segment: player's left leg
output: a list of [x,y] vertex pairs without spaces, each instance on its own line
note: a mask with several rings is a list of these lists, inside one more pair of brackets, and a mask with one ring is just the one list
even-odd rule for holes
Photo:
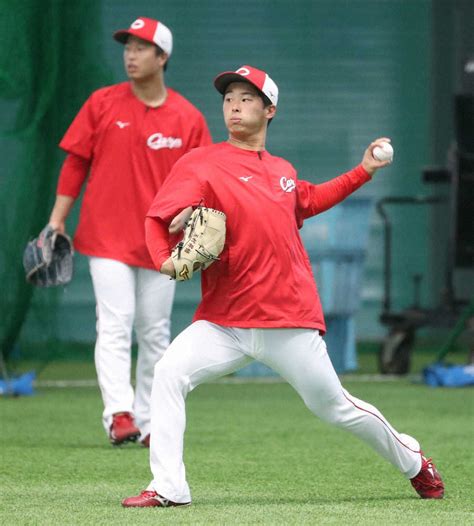
[[136,497],[127,498],[121,504],[126,507],[171,506],[189,504],[191,500],[190,490],[186,479],[186,472],[183,459],[184,437],[186,422],[185,402],[188,394],[200,384],[235,371],[253,361],[247,354],[252,335],[250,330],[223,327],[200,319],[188,327],[175,338],[161,360],[156,364],[152,391],[151,410],[150,466],[153,474],[153,480],[145,491]]
[[[412,479],[423,470],[423,460],[418,442],[407,435],[398,433],[375,407],[352,396],[343,388],[328,356],[325,343],[317,331],[301,329],[271,329],[262,331],[263,340],[261,361],[271,367],[290,383],[300,395],[309,409],[322,419],[349,431],[369,445],[398,469],[408,478]],[[442,493],[441,488],[433,493]]]
[[137,270],[136,287],[136,300],[135,329],[138,346],[138,354],[136,370],[136,380],[134,406],[135,420],[141,432],[140,440],[146,440],[150,432],[150,401],[154,370],[155,364],[160,360],[170,343],[170,319],[175,290],[175,281],[156,271],[141,268]]
[[130,376],[131,372],[131,349],[132,329],[135,310],[135,269],[121,262],[106,258],[90,257],[89,262],[96,301],[97,323],[97,339],[95,347],[95,361],[99,384],[104,404],[103,419],[104,428],[112,443],[116,445],[136,439],[139,433],[133,418],[133,408],[134,394]]

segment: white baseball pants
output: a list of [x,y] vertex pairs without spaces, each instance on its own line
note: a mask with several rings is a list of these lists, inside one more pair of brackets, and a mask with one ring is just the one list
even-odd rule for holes
[[[95,361],[99,384],[104,405],[103,424],[108,435],[114,412],[132,412],[143,439],[150,431],[150,398],[155,363],[162,357],[170,342],[170,318],[176,283],[157,271],[127,265],[115,260],[103,258],[91,257],[89,262],[96,301],[97,325],[97,338],[95,348]],[[138,350],[135,394],[131,382],[131,349],[133,328],[135,328]]]
[[318,331],[306,329],[245,329],[224,327],[205,321],[197,321],[187,328],[174,340],[162,359],[156,365],[152,391],[150,461],[153,479],[148,488],[177,503],[191,502],[191,497],[185,474],[183,459],[183,438],[185,430],[185,399],[188,393],[200,384],[233,372],[246,365],[255,359],[269,366],[293,386],[312,413],[324,420],[346,429],[368,444],[409,478],[415,477],[421,468],[421,457],[418,443],[411,436],[399,434],[375,407],[353,397],[343,389],[328,356],[325,343]]

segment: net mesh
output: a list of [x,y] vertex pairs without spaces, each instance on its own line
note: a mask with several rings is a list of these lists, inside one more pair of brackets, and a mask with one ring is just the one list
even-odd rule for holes
[[2,113],[0,153],[3,159],[0,175],[0,342],[2,356],[8,361],[14,354],[15,344],[21,335],[21,329],[27,314],[37,319],[43,328],[41,336],[45,341],[55,337],[55,305],[58,299],[59,290],[35,290],[26,283],[22,263],[22,254],[27,241],[38,234],[46,223],[54,200],[58,171],[64,155],[56,146],[82,103],[93,89],[110,82],[111,74],[105,67],[101,47],[101,3],[94,0],[71,2],[67,0],[20,0],[0,9],[0,32],[2,39],[0,50],[0,109]]

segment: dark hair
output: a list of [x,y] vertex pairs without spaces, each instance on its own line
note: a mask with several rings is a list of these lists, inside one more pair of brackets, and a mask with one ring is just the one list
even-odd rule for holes
[[[165,52],[162,48],[155,44],[156,52],[156,56],[161,56],[159,55],[165,54]],[[166,71],[168,66],[169,58],[169,56],[166,62],[163,67],[163,70]]]
[[[264,93],[257,90],[258,94],[263,101],[264,105],[264,109],[265,108],[273,104],[271,101]],[[273,119],[274,118],[267,120],[267,128],[269,127]]]
[[264,105],[265,108],[273,104],[272,102],[264,93],[257,90],[258,94],[263,101]]

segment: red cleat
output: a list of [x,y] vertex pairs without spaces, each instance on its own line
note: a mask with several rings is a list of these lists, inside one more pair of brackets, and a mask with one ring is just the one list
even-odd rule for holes
[[135,442],[140,435],[140,431],[136,426],[132,415],[127,412],[122,413],[117,413],[113,415],[113,420],[111,425],[109,434],[110,442],[114,445],[119,445],[130,441]]
[[165,498],[161,496],[154,491],[144,490],[140,495],[133,497],[126,498],[122,502],[122,507],[165,507],[188,506],[192,503],[189,502],[185,503],[176,503]]
[[426,459],[421,451],[422,461],[422,466],[420,471],[417,476],[416,476],[410,480],[413,487],[422,498],[427,499],[442,499],[444,495],[444,485],[440,475],[430,458]]
[[150,447],[150,434],[148,434],[140,441],[143,447],[148,448]]

